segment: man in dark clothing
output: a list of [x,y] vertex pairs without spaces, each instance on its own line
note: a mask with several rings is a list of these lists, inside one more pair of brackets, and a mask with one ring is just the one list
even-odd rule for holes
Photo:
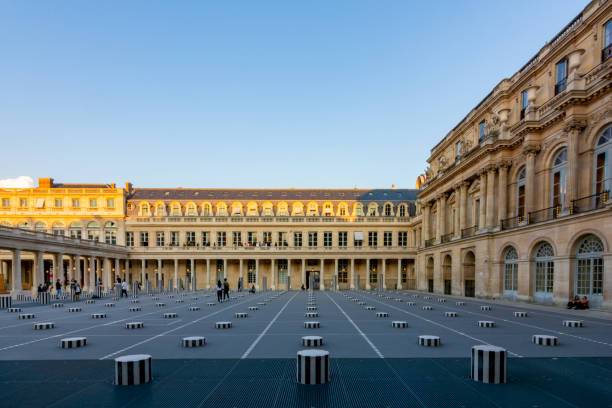
[[225,300],[227,298],[229,301],[229,284],[227,280],[227,278],[224,279],[223,288],[223,300]]

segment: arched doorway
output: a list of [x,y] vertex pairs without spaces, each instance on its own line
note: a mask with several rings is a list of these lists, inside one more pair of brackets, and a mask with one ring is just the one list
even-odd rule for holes
[[429,257],[427,260],[426,269],[428,285],[428,292],[433,293],[434,289],[434,262],[433,257]]
[[464,276],[464,291],[466,297],[475,297],[475,256],[472,251],[468,251],[465,256],[463,264]]
[[553,259],[554,255],[554,251],[551,245],[546,242],[543,242],[536,246],[534,257],[535,264],[534,283],[534,302],[541,303],[552,304],[553,297],[554,275],[554,263]]
[[444,284],[444,294],[449,295],[451,294],[452,283],[452,274],[451,270],[452,266],[452,258],[448,253],[444,258],[442,265],[443,278]]
[[510,246],[504,252],[503,279],[503,297],[512,300],[516,300],[518,284],[518,253],[514,247]]
[[604,264],[602,254],[604,251],[604,247],[600,239],[593,234],[589,234],[580,240],[576,253],[576,262],[575,285],[574,291],[577,296],[587,296],[591,306],[600,307],[603,300],[603,278]]

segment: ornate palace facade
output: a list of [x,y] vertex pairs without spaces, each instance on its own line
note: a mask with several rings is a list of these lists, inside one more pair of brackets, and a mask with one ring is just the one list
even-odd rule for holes
[[439,293],[498,297],[564,305],[573,294],[589,296],[592,304],[612,308],[612,202],[609,195],[612,173],[612,1],[597,1],[592,2],[513,76],[503,80],[452,130],[432,149],[427,174],[422,178],[420,228],[423,232],[417,260],[418,288]]

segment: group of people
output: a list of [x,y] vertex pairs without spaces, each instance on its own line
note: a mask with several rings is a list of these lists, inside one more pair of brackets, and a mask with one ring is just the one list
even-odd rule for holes
[[586,296],[582,296],[582,298],[578,297],[580,296],[575,296],[574,299],[569,301],[567,305],[567,309],[584,310],[589,308],[589,302]]
[[218,302],[222,302],[226,299],[229,300],[229,283],[225,277],[223,283],[219,280],[218,280],[216,288]]

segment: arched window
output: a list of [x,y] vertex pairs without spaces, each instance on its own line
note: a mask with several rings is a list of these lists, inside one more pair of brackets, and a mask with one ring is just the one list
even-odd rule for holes
[[263,208],[263,216],[273,216],[273,204],[268,202],[269,203],[264,203]]
[[516,206],[516,213],[517,217],[520,217],[521,222],[525,215],[525,200],[526,178],[526,169],[524,166],[519,172],[517,178],[517,183]]
[[289,216],[288,205],[286,202],[282,202],[278,204],[278,215],[281,216]]
[[211,214],[211,205],[207,203],[203,205],[203,213],[202,215],[206,216],[210,216]]
[[196,208],[195,204],[191,203],[187,205],[187,215],[191,216],[195,216],[197,215]]
[[399,208],[399,216],[402,217],[406,217],[406,206],[405,204],[401,204]]
[[332,216],[333,214],[333,208],[331,203],[328,202],[324,204],[323,209],[323,215],[326,216]]
[[377,205],[374,203],[370,203],[368,207],[368,216],[376,216],[377,214]]
[[171,215],[174,216],[180,216],[181,214],[181,208],[180,204],[176,203],[172,205]]
[[384,205],[384,214],[387,218],[388,217],[392,215],[392,205],[388,203]]
[[236,202],[232,204],[232,215],[242,215],[242,205],[240,202]]
[[217,216],[227,216],[227,206],[225,203],[221,202],[222,203],[217,204]]
[[257,203],[253,202],[252,202],[247,205],[247,215],[250,216],[257,216],[258,214],[258,207]]
[[547,302],[552,301],[554,277],[554,262],[552,258],[554,257],[554,251],[551,245],[545,242],[541,242],[536,248],[535,253],[535,281],[534,300],[541,302]]
[[165,205],[161,203],[160,202],[157,206],[156,213],[157,216],[165,216]]
[[578,246],[576,256],[575,294],[579,296],[587,296],[590,300],[591,305],[600,306],[603,295],[603,279],[604,263],[602,254],[604,251],[604,247],[600,239],[593,234],[589,234],[581,239]]
[[347,208],[346,204],[340,204],[339,207],[339,216],[346,216],[347,214]]
[[64,236],[65,234],[65,226],[64,224],[60,222],[57,222],[52,225],[52,231],[53,235],[59,235]]
[[109,221],[105,223],[104,228],[105,239],[105,243],[115,245],[117,242],[117,228],[115,223],[111,221]]
[[[95,221],[94,221],[87,223],[87,239],[92,240],[98,241],[99,237],[100,231],[99,232],[100,227],[99,223]],[[148,208],[148,203],[147,205],[147,210]]]
[[596,208],[603,204],[603,198],[600,196],[605,192],[609,192],[612,186],[612,162],[610,159],[612,152],[612,124],[604,130],[598,138],[595,147],[594,170],[594,192],[597,196]]
[[143,216],[149,216],[149,204],[147,203],[142,203],[140,207],[140,215]]
[[511,246],[505,250],[504,255],[504,268],[503,287],[503,291],[504,297],[515,299],[517,291],[518,264],[517,263],[518,259],[518,255],[516,249]]
[[293,204],[292,216],[293,215],[303,215],[304,211],[303,209],[303,205],[301,202],[297,202]]
[[566,191],[566,177],[567,155],[567,149],[563,149],[558,152],[553,161],[551,187],[552,185],[551,194],[551,202],[553,207],[559,206],[563,209]]
[[34,227],[35,231],[45,232],[46,230],[46,226],[45,224],[41,222],[37,222]]
[[309,203],[308,207],[308,211],[307,215],[310,216],[314,216],[318,215],[318,208],[316,203]]
[[70,223],[69,230],[71,239],[72,238],[81,239],[82,237],[82,224],[79,222],[75,222],[71,224]]
[[358,216],[362,216],[364,215],[363,210],[363,205],[361,203],[357,203],[355,206],[355,215]]

